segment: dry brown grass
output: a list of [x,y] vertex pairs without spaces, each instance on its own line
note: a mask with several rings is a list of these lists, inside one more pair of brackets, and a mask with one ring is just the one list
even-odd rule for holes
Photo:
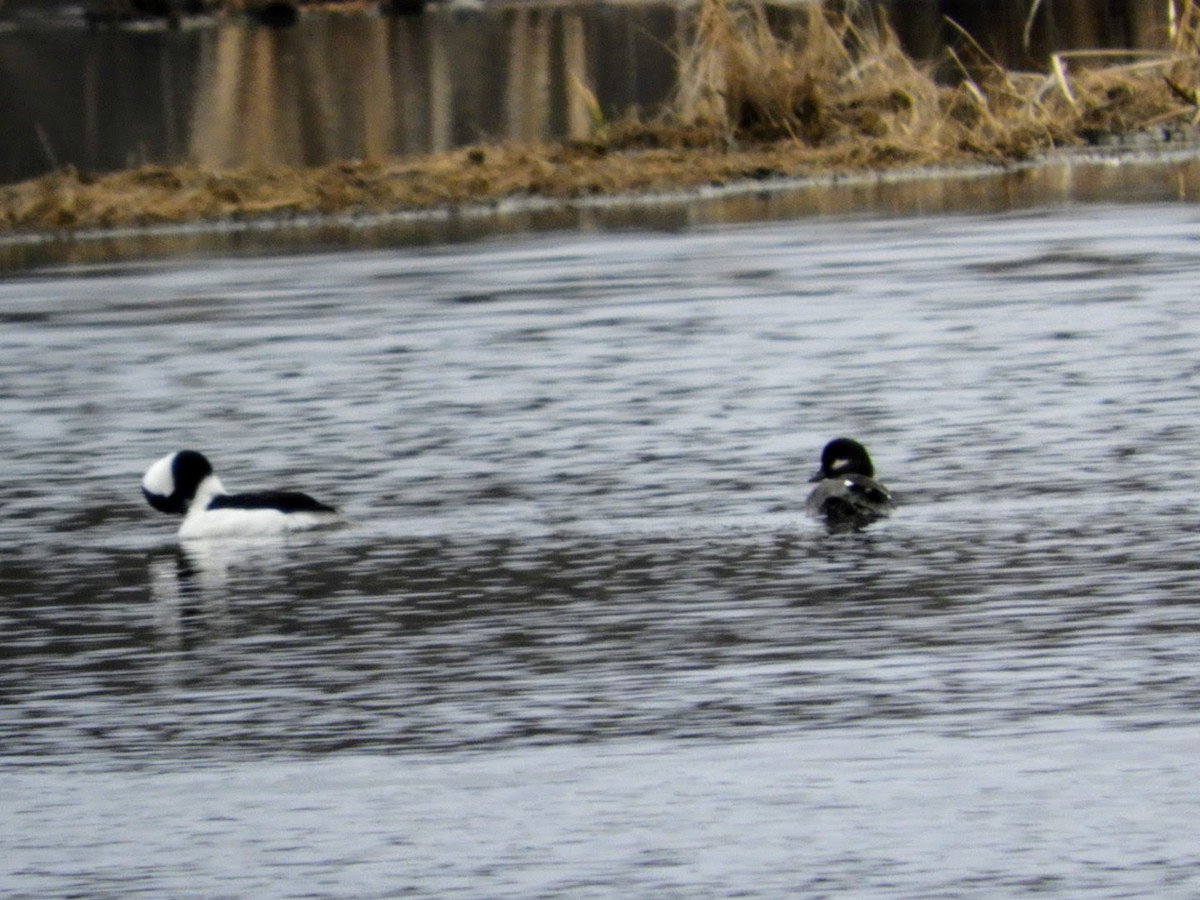
[[909,150],[942,143],[945,118],[939,108],[940,90],[928,69],[914,62],[902,49],[882,14],[854,2],[848,12],[833,14],[819,4],[808,6],[782,35],[771,27],[765,8],[758,0],[701,0],[693,40],[680,55],[680,80],[672,114],[679,124],[716,130],[724,139],[761,140],[787,139],[811,145],[825,145],[863,138],[888,141]]
[[57,231],[193,221],[241,220],[314,214],[367,214],[446,207],[530,196],[567,200],[577,197],[691,189],[704,185],[971,161],[1005,162],[1115,134],[1165,127],[1191,128],[1200,118],[1200,8],[1191,0],[1175,0],[1167,49],[1151,53],[1061,53],[1049,58],[1045,72],[1012,72],[999,65],[964,33],[951,53],[960,77],[952,85],[937,82],[929,68],[904,54],[887,20],[864,4],[845,0],[837,13],[816,2],[788,26],[774,26],[760,0],[700,0],[692,41],[679,53],[680,87],[671,109],[652,121],[632,119],[603,125],[590,140],[541,145],[484,146],[433,156],[377,162],[344,162],[313,169],[210,171],[191,166],[147,168],[96,178],[69,169],[0,190],[0,231]]
[[48,176],[0,189],[0,232],[29,231],[39,232],[154,225],[193,221],[239,221],[307,215],[363,215],[492,203],[519,197],[538,197],[568,201],[583,197],[685,190],[740,181],[846,172],[896,164],[885,159],[867,159],[858,152],[823,150],[803,152],[787,144],[767,143],[715,154],[707,144],[688,146],[676,131],[641,130],[629,140],[640,147],[635,150],[610,150],[606,143],[585,142],[545,145],[478,147],[434,156],[385,162],[346,162],[310,169],[297,168],[214,172],[191,166],[149,167],[92,178],[69,167]]
[[1122,136],[1167,126],[1188,127],[1197,105],[1185,99],[1185,92],[1193,91],[1199,74],[1197,53],[1176,47],[1163,51],[1086,50],[1051,54],[1046,72],[1010,72],[988,58],[968,39],[967,49],[957,59],[964,77],[959,89],[969,92],[972,103],[959,109],[968,128],[967,141],[983,149],[992,147],[1002,156],[1023,156],[1055,148],[1090,143],[1103,136]]
[[1173,1],[1170,48],[1163,52],[1091,51],[1053,54],[1044,73],[1010,72],[989,57],[964,31],[951,55],[961,76],[953,86],[936,82],[931,67],[914,62],[902,49],[886,18],[865,3],[849,0],[836,11],[821,3],[808,7],[798,24],[782,33],[772,28],[761,0],[701,0],[693,42],[681,53],[681,82],[672,114],[679,123],[707,128],[724,140],[790,140],[816,147],[855,142],[919,162],[953,162],[965,156],[1000,160],[1026,157],[1044,150],[1083,143],[1101,132],[1123,133],[1191,119],[1200,107],[1200,9],[1192,0]]

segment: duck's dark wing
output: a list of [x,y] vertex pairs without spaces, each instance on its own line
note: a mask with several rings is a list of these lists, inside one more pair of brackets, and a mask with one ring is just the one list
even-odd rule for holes
[[820,516],[829,528],[836,530],[845,530],[862,528],[872,523],[878,519],[879,515],[863,508],[844,498],[838,497],[832,497],[825,500],[820,509]]
[[854,530],[863,528],[888,515],[894,507],[890,494],[883,485],[866,476],[853,475],[842,478],[823,480],[811,493],[806,504],[807,511],[815,517],[824,521],[828,528],[835,531]]
[[224,494],[214,497],[208,505],[208,509],[244,509],[249,510],[274,509],[284,513],[308,512],[313,513],[336,513],[335,509],[318,501],[305,493],[282,491],[264,491],[233,494]]
[[882,484],[869,478],[854,477],[846,479],[846,485],[850,497],[855,500],[859,500],[876,507],[884,509],[894,508],[894,504],[889,492]]

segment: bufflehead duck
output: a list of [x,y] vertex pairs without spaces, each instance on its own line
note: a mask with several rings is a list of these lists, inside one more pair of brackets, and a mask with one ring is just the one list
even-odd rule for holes
[[857,441],[847,438],[835,438],[823,448],[820,467],[809,481],[818,483],[806,500],[806,509],[810,515],[822,519],[831,530],[851,530],[864,527],[889,514],[895,507],[887,488],[874,478],[874,468],[866,448]]
[[164,456],[148,469],[142,481],[143,494],[152,507],[164,513],[185,515],[179,533],[180,538],[267,535],[331,525],[341,520],[335,510],[301,492],[275,491],[228,494],[205,456],[196,451],[184,450]]

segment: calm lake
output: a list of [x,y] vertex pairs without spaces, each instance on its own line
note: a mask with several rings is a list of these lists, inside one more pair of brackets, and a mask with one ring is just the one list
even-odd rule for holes
[[[1200,854],[1192,830],[1200,797],[1200,483],[1200,208],[1165,204],[1073,205],[981,215],[839,216],[734,226],[549,233],[423,247],[33,268],[0,279],[0,698],[0,886],[7,897],[685,897],[1193,897],[1200,893]],[[141,472],[161,455],[184,447],[205,451],[230,489],[299,487],[345,511],[349,528],[279,541],[187,543],[140,498]],[[865,441],[900,510],[863,533],[831,535],[802,516],[807,483],[824,441],[843,433]]]

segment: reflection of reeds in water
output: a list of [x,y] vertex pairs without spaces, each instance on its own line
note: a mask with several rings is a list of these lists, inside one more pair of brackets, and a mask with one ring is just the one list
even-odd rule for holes
[[566,11],[562,17],[563,67],[567,76],[566,111],[566,135],[573,139],[583,139],[601,124],[602,118],[597,99],[589,86],[590,82],[585,28],[583,18],[577,13]]
[[549,136],[550,66],[550,41],[552,18],[546,11],[524,7],[513,10],[511,19],[505,101],[507,122],[506,139],[522,141],[542,139]]
[[381,22],[347,20],[334,27],[280,31],[226,27],[216,30],[206,49],[192,130],[191,158],[208,167],[316,165],[337,158],[378,158],[395,153],[397,100],[388,35]]
[[[569,138],[586,138],[598,125],[598,104],[589,86],[590,72],[587,36],[583,17],[579,12],[566,9],[542,10],[534,8],[518,8],[511,13],[507,60],[505,135],[509,140],[524,142],[547,140],[559,131]],[[559,109],[564,120],[560,123],[555,121]]]
[[284,49],[280,44],[293,36],[261,30],[222,28],[215,33],[215,46],[207,48],[213,60],[203,68],[201,93],[198,98],[190,154],[200,164],[219,168],[242,164],[259,165],[299,164],[303,162],[294,115],[295,94],[288,86],[288,79],[278,77]]
[[431,36],[412,34],[425,28],[421,22],[348,19],[319,28],[282,30],[219,28],[205,54],[192,131],[191,160],[212,168],[287,166],[309,166],[343,158],[380,158],[402,152],[423,152],[450,144],[449,115],[433,112],[439,99],[449,103],[453,95],[449,67],[437,49],[445,44],[432,35],[431,65],[413,50]]
[[541,141],[556,136],[585,137],[598,125],[598,104],[589,87],[589,49],[582,15],[568,11],[521,8],[511,11],[503,47],[506,55],[503,85],[472,68],[464,70],[463,60],[488,56],[487,48],[470,45],[474,37],[449,19],[425,20],[348,19],[313,28],[299,27],[285,31],[223,27],[214,32],[205,48],[190,147],[192,161],[210,167],[315,165],[335,159],[379,159],[390,155],[446,151],[472,138],[495,136],[518,142]]

